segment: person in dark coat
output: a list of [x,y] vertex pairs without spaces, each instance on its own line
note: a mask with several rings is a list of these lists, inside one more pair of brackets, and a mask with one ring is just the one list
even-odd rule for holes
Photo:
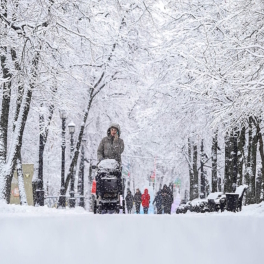
[[144,214],[148,214],[148,210],[150,201],[150,195],[148,193],[148,189],[145,189],[144,191],[144,195],[143,193],[141,197],[142,203],[142,205],[144,210]]
[[124,143],[122,139],[120,138],[121,132],[120,126],[117,124],[113,123],[108,127],[107,132],[107,137],[104,137],[101,141],[98,148],[97,153],[97,157],[99,162],[104,159],[114,159],[119,162],[120,165],[121,163],[121,155],[124,150]]
[[134,200],[136,209],[136,213],[139,214],[140,212],[141,198],[141,193],[139,189],[136,189],[136,192],[134,196]]
[[166,184],[163,186],[162,193],[162,203],[164,207],[164,214],[170,214],[171,212],[171,206],[173,202],[173,197],[172,193],[167,185]]
[[133,196],[130,190],[128,190],[127,193],[126,197],[125,197],[127,209],[128,213],[131,214],[131,211],[133,207]]
[[157,214],[162,214],[162,195],[161,191],[158,191],[156,195],[154,201],[153,199],[153,204],[156,203],[157,210]]

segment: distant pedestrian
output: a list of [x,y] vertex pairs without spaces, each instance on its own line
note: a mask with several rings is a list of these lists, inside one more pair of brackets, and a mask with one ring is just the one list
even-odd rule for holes
[[136,189],[136,192],[134,196],[134,200],[136,209],[136,213],[139,214],[140,212],[141,198],[141,193],[139,189]]
[[164,214],[171,214],[171,208],[173,201],[173,195],[168,186],[166,184],[163,186],[162,193],[162,203],[164,207]]
[[148,189],[145,189],[144,192],[145,193],[141,196],[142,204],[144,210],[144,214],[148,214],[148,210],[150,201],[150,195],[148,193]]
[[156,203],[157,213],[158,214],[162,214],[162,195],[161,191],[158,191],[156,195],[154,201],[153,199],[153,204]]
[[126,203],[128,214],[131,214],[131,211],[133,207],[133,196],[130,190],[128,190],[127,193],[126,198],[125,196]]

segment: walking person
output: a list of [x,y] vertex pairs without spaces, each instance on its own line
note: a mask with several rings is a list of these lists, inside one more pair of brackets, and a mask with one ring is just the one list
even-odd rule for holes
[[155,204],[156,202],[157,214],[162,214],[162,194],[160,190],[159,190],[156,195],[154,201],[153,199],[153,204],[154,206],[154,202]]
[[150,195],[148,193],[148,189],[145,189],[144,192],[145,193],[141,196],[142,204],[144,210],[144,214],[148,214],[148,210],[150,201]]
[[162,203],[164,207],[164,214],[171,214],[171,206],[173,202],[173,196],[168,186],[166,184],[163,186],[162,193]]
[[141,193],[139,189],[136,189],[136,192],[134,196],[134,200],[136,209],[136,213],[139,214],[140,212],[141,198]]
[[133,206],[133,196],[130,190],[127,190],[127,194],[125,198],[127,207],[127,210],[128,214],[132,214],[131,213]]

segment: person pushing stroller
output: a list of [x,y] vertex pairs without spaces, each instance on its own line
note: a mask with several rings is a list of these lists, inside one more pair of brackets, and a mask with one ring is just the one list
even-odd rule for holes
[[[124,194],[124,185],[122,181],[121,160],[121,155],[124,150],[124,143],[120,136],[121,132],[119,124],[111,123],[107,130],[107,136],[102,139],[99,145],[97,152],[98,163],[97,167],[98,169],[96,177],[96,195],[97,199],[95,202],[95,206],[96,210],[100,213],[106,211],[116,211],[117,214],[121,205],[121,200],[120,196]],[[125,212],[125,202],[126,201],[122,200],[122,204],[123,212]]]
[[97,156],[98,162],[99,162],[104,159],[115,159],[121,166],[121,154],[123,153],[124,149],[124,141],[120,138],[121,132],[121,130],[119,124],[113,123],[111,123],[107,130],[107,136],[102,139],[99,145],[97,152]]

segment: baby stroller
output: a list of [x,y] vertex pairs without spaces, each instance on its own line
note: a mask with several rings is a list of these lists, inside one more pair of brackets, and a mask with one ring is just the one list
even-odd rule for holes
[[96,182],[96,193],[94,203],[94,214],[99,213],[99,214],[110,211],[112,212],[119,213],[120,209],[123,209],[123,213],[125,213],[125,201],[126,200],[122,199],[122,206],[120,200],[121,202],[120,196],[124,197],[124,182],[119,164],[116,160],[112,159],[105,159],[100,162],[97,167],[97,174],[95,178]]

